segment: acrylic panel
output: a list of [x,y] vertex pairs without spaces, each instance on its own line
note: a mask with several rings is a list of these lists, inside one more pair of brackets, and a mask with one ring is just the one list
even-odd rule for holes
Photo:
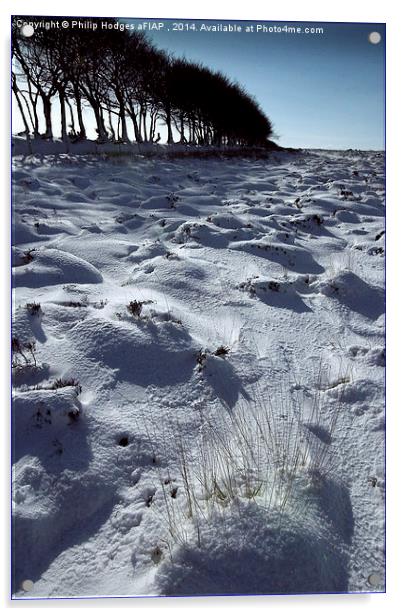
[[223,595],[384,592],[384,419],[385,79],[385,24],[84,17],[16,16],[12,17],[12,470],[13,474],[12,591],[14,598]]

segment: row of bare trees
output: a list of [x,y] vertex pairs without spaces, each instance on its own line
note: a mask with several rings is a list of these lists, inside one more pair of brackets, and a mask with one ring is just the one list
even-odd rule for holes
[[54,135],[52,107],[57,99],[59,111],[61,136],[63,140],[87,139],[88,107],[92,110],[98,141],[130,142],[130,134],[137,143],[160,141],[158,128],[165,124],[168,144],[177,141],[183,144],[216,145],[264,145],[272,132],[271,123],[254,99],[239,85],[231,81],[221,73],[183,59],[176,59],[153,46],[143,33],[133,31],[101,28],[82,30],[71,28],[37,29],[31,38],[22,36],[15,17],[12,35],[13,68],[12,77],[12,88],[23,123],[25,134],[51,139]]

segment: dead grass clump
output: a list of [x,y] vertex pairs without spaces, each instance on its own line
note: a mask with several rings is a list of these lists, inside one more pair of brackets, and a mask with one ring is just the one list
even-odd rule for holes
[[26,308],[28,312],[31,316],[38,316],[41,314],[42,310],[41,309],[41,305],[38,303],[34,302],[32,303],[28,303],[26,304]]
[[127,307],[128,312],[134,317],[136,318],[140,318],[141,316],[142,311],[144,303],[145,302],[141,301],[133,300],[134,301],[130,301]]
[[35,353],[36,351],[36,344],[34,340],[32,340],[25,342],[21,341],[16,337],[12,337],[12,368],[17,370],[19,369],[31,367],[37,367],[37,361]]

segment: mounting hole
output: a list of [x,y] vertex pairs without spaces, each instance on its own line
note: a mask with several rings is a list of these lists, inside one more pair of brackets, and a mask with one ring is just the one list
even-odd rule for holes
[[21,585],[22,590],[26,591],[27,592],[31,591],[34,585],[33,581],[28,579],[26,580],[24,580]]
[[381,43],[380,42],[382,38],[380,33],[375,31],[370,33],[368,39],[370,43],[375,45],[379,43]]
[[120,438],[118,442],[119,446],[124,447],[128,446],[129,442],[129,440],[127,436],[124,436]]
[[375,572],[375,573],[370,574],[368,578],[368,581],[371,586],[376,587],[380,586],[382,581],[382,577],[379,573]]
[[28,38],[29,37],[33,36],[34,32],[34,29],[32,25],[28,24],[25,24],[21,26],[20,31],[21,35]]

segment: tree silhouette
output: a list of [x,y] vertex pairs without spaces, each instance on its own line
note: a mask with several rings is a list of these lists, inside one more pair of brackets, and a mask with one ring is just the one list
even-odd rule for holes
[[[44,124],[43,138],[53,139],[52,106],[56,98],[60,111],[60,133],[63,140],[87,139],[87,130],[84,108],[92,109],[98,141],[129,142],[129,121],[136,143],[159,141],[158,125],[165,125],[168,143],[172,144],[176,133],[179,143],[216,146],[264,146],[272,133],[272,124],[258,104],[242,87],[224,75],[198,63],[171,56],[153,46],[143,33],[117,29],[102,29],[100,17],[91,20],[98,23],[98,29],[37,29],[33,37],[24,38],[16,24],[18,20],[29,23],[30,17],[14,17],[12,32],[13,73],[12,78],[12,91],[24,124],[25,134],[40,135],[40,125]],[[57,18],[71,22],[80,18]],[[42,116],[38,105],[40,100],[42,104]]]

